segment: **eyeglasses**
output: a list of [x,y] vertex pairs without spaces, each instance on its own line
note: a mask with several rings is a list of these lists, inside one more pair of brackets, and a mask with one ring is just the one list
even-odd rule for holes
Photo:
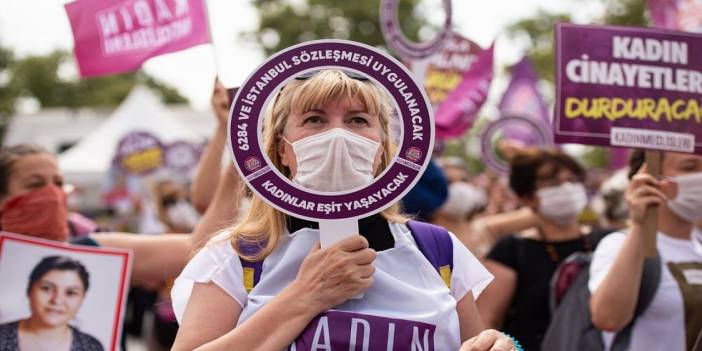
[[[369,79],[367,76],[348,70],[339,69],[338,71],[340,71],[350,78],[355,80],[362,81],[368,81]],[[305,81],[315,76],[321,72],[326,70],[321,69],[319,70],[313,70],[302,74],[295,77],[295,80]]]

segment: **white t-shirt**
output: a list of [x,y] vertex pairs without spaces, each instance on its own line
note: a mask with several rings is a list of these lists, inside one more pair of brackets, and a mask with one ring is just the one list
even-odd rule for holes
[[[684,302],[680,284],[702,285],[702,253],[697,252],[691,240],[684,240],[673,238],[660,232],[657,236],[657,247],[662,263],[661,282],[648,309],[641,314],[636,320],[632,331],[629,350],[664,351],[686,351],[686,330]],[[604,279],[615,260],[626,239],[626,233],[614,233],[609,235],[600,242],[594,254],[590,269],[589,291],[593,294]],[[683,270],[682,280],[686,280],[679,283],[670,269],[676,269],[680,263],[690,263],[694,266]],[[603,332],[603,338],[607,351],[613,340],[615,333]]]
[[[386,340],[391,326],[397,344],[401,344],[403,336],[421,340],[420,345],[428,343],[423,339],[429,335],[431,350],[457,349],[460,344],[460,331],[455,305],[470,291],[476,299],[493,277],[467,248],[452,234],[453,250],[453,268],[451,278],[451,289],[447,288],[439,274],[419,251],[407,226],[390,223],[390,230],[395,240],[395,248],[378,252],[375,263],[374,285],[366,291],[362,299],[349,301],[327,312],[322,318],[315,319],[299,337],[297,342],[310,342],[305,339],[323,340],[325,335],[334,339],[340,325],[349,321],[352,329],[343,331],[352,335],[369,333],[365,336],[373,350],[379,333],[384,333]],[[216,242],[207,246],[192,259],[175,282],[172,292],[173,308],[180,322],[194,283],[213,282],[230,295],[243,309],[240,320],[244,320],[254,313],[294,279],[300,264],[312,246],[319,238],[319,230],[306,228],[291,234],[285,234],[278,246],[264,261],[260,281],[248,295],[243,284],[243,270],[238,256],[227,240]],[[326,323],[327,331],[321,324]]]

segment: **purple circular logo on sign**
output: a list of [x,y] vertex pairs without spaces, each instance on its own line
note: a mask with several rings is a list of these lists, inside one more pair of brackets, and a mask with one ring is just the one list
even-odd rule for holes
[[256,157],[250,157],[245,160],[244,165],[247,171],[254,171],[260,169],[262,164],[260,160]]
[[128,173],[140,175],[145,175],[154,171],[162,167],[164,163],[164,147],[158,138],[151,133],[139,131],[130,133],[125,136],[119,141],[113,162],[120,168]]
[[403,33],[398,18],[398,8],[400,0],[382,0],[380,10],[380,24],[383,35],[388,45],[397,53],[403,57],[411,59],[421,59],[430,56],[440,50],[451,34],[450,28],[452,24],[452,11],[451,0],[443,0],[443,4],[445,12],[446,18],[441,31],[431,40],[421,43],[415,43],[410,41]]
[[483,130],[481,134],[481,152],[483,156],[483,160],[488,168],[499,173],[505,174],[509,172],[509,164],[496,154],[492,146],[492,139],[495,133],[505,127],[517,124],[523,125],[533,130],[537,140],[537,145],[549,146],[554,144],[551,135],[551,131],[544,123],[539,120],[519,115],[511,115],[502,117],[488,124]]
[[[344,40],[318,40],[297,45],[286,49],[271,57],[254,72],[240,88],[233,102],[229,120],[229,144],[235,164],[243,179],[257,195],[276,208],[290,215],[311,220],[327,220],[360,218],[379,212],[393,204],[412,188],[426,168],[429,161],[434,139],[434,117],[428,98],[407,69],[393,57],[371,46]],[[326,193],[307,189],[291,182],[271,162],[262,146],[262,127],[267,101],[273,101],[281,86],[301,73],[324,69],[342,69],[361,74],[385,89],[395,102],[402,127],[402,135],[398,147],[398,151],[383,173],[367,186],[342,193]],[[263,162],[256,167],[252,160]]]

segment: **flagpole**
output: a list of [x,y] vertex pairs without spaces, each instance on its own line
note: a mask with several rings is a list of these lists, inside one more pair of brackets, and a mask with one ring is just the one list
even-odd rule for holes
[[218,56],[214,38],[212,28],[210,21],[210,17],[209,6],[208,0],[202,0],[205,7],[205,11],[204,11],[206,18],[207,22],[207,26],[210,38],[210,42],[212,50],[213,61],[215,66],[216,76],[219,77],[222,71],[220,62]]

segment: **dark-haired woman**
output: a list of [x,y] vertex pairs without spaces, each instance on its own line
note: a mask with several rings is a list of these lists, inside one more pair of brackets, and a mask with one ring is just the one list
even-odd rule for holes
[[[592,294],[590,302],[593,324],[603,331],[603,341],[608,349],[612,343],[615,334],[633,321],[628,350],[667,351],[683,351],[700,350],[702,343],[702,236],[694,231],[695,223],[702,220],[702,156],[698,155],[669,152],[664,153],[662,164],[662,177],[658,179],[642,171],[644,161],[643,152],[638,151],[633,154],[630,170],[631,181],[625,195],[630,211],[629,227],[604,239],[595,252],[590,268],[589,288]],[[636,309],[645,273],[644,264],[646,253],[653,248],[648,247],[643,227],[646,209],[652,206],[658,207],[658,231],[655,235],[656,249],[661,262],[660,280],[653,296],[645,310]]]
[[[69,240],[68,210],[63,185],[63,176],[54,155],[41,147],[25,144],[0,148],[0,229],[9,232],[63,242]],[[238,205],[237,201],[229,201],[206,213],[196,227],[192,234],[184,234],[160,236],[146,236],[121,233],[100,233],[81,238],[78,244],[131,249],[134,254],[132,273],[132,279],[138,283],[142,281],[151,285],[176,276],[183,268],[189,255],[211,231],[218,230],[216,226],[229,221],[236,216]],[[239,180],[228,169],[217,189],[230,198],[241,190]]]
[[100,351],[104,349],[97,339],[80,331],[69,323],[77,314],[89,288],[89,273],[79,261],[67,257],[57,256],[51,256],[43,258],[30,274],[27,290],[31,315],[27,318],[9,323],[0,326],[0,350],[14,350],[27,351],[31,350],[72,351]]
[[586,174],[585,170],[571,157],[559,150],[537,149],[526,149],[517,152],[511,160],[510,186],[517,195],[522,205],[532,211],[536,223],[532,234],[507,236],[499,240],[488,255],[485,265],[496,278],[477,301],[481,316],[488,327],[500,329],[516,337],[522,344],[525,350],[539,350],[543,336],[550,322],[549,301],[549,286],[552,275],[560,263],[574,252],[589,251],[600,234],[590,235],[578,224],[578,217],[587,204],[586,190],[583,184]]

